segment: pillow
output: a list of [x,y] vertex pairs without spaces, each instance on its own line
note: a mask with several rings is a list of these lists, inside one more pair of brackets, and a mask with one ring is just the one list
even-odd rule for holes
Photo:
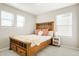
[[48,29],[43,29],[43,35],[48,36]]
[[43,35],[43,31],[39,31],[38,34],[39,35]]
[[38,33],[40,30],[41,29],[36,29],[35,32],[36,35],[38,35]]
[[50,31],[49,30],[48,35],[53,37],[54,33],[54,31]]

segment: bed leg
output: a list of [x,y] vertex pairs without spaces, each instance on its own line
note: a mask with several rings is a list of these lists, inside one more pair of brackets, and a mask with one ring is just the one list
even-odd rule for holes
[[12,50],[10,47],[9,50]]
[[12,50],[11,46],[12,40],[9,36],[10,42],[9,41],[10,46],[9,44],[9,50]]
[[11,44],[10,42],[9,50],[12,50],[11,45]]
[[11,44],[10,42],[9,50],[12,50],[11,45]]

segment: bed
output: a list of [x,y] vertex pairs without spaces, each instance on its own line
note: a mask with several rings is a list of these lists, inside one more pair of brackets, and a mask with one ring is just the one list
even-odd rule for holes
[[[35,55],[41,50],[46,47],[50,44],[51,44],[51,38],[53,37],[49,36],[40,36],[33,34],[29,35],[22,35],[12,36],[8,37],[10,38],[10,50],[12,50],[19,54],[19,55],[24,56],[31,56]],[[49,31],[53,30],[54,32],[54,22],[48,22],[44,23],[37,23],[36,25],[36,29],[39,29],[37,28],[42,29],[43,29],[47,27],[49,27]]]

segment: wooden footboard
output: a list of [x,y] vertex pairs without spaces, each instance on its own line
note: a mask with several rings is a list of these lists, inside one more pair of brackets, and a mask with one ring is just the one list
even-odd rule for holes
[[12,50],[16,52],[20,55],[25,56],[25,55],[28,56],[29,55],[29,51],[28,51],[31,46],[31,43],[25,43],[21,41],[16,40],[10,37],[10,50]]
[[51,43],[51,39],[41,43],[39,46],[35,46],[31,47],[31,43],[25,43],[21,41],[16,40],[10,37],[10,50],[12,50],[18,53],[19,55],[24,56],[31,56],[37,54],[37,52],[38,52],[47,46]]

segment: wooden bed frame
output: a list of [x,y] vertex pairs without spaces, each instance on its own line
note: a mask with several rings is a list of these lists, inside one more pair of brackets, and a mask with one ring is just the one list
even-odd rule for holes
[[[47,40],[48,41],[42,42],[39,46],[35,46],[31,47],[31,43],[25,43],[21,41],[14,39],[11,37],[10,38],[10,50],[12,50],[18,53],[19,55],[24,56],[32,56],[37,54],[37,52],[38,52],[49,45],[50,43],[51,45],[51,39]],[[48,22],[44,23],[37,23],[36,25],[36,29],[44,29],[48,27],[49,29],[49,31],[54,30],[54,22]]]

